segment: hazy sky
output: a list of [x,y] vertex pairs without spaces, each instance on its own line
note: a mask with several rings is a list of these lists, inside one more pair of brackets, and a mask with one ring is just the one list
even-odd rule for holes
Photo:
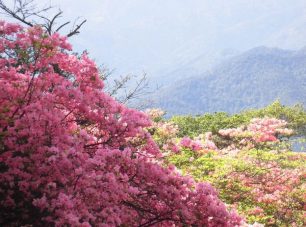
[[241,51],[262,45],[292,49],[300,48],[306,45],[306,0],[85,0],[51,0],[51,4],[59,6],[64,12],[65,18],[70,19],[78,17],[86,18],[88,21],[84,26],[80,34],[71,40],[77,50],[87,49],[93,58],[100,64],[104,64],[118,73],[126,73],[144,71],[154,75],[161,70],[173,67],[190,60],[200,55],[208,55],[227,50]]

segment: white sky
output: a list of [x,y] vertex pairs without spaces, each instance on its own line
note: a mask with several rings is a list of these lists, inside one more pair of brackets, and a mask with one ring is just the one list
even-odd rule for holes
[[86,18],[88,21],[84,26],[80,34],[71,40],[75,48],[79,51],[86,49],[98,64],[104,64],[110,68],[115,69],[117,74],[137,73],[141,71],[148,72],[149,76],[154,76],[162,70],[177,67],[181,62],[185,62],[203,54],[207,55],[226,50],[242,51],[261,45],[291,49],[295,49],[306,46],[306,0],[85,0],[50,0],[51,4],[59,6],[64,11],[65,19],[72,19],[78,17]]

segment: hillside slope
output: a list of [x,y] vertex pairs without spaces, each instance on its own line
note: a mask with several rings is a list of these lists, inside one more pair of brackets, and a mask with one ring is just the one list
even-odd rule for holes
[[257,47],[237,56],[231,58],[215,67],[209,72],[179,80],[175,83],[167,85],[156,94],[155,99],[154,107],[159,107],[166,110],[170,115],[175,114],[199,114],[205,112],[227,111],[231,113],[240,111],[247,108],[257,108],[265,106],[279,98],[283,104],[289,105],[297,103],[301,103],[306,104],[306,48],[296,51],[284,50],[273,48],[261,47]]

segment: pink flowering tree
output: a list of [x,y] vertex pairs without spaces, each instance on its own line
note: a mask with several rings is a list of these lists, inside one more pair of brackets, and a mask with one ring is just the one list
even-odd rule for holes
[[65,226],[159,226],[187,225],[208,226],[235,226],[240,224],[241,218],[227,210],[225,205],[218,199],[216,191],[208,184],[203,183],[197,184],[190,178],[179,175],[173,167],[162,167],[159,157],[160,151],[145,128],[151,123],[145,114],[128,108],[117,102],[103,91],[103,81],[100,79],[96,65],[84,54],[80,56],[71,54],[71,47],[64,38],[55,33],[49,36],[41,27],[33,26],[27,30],[17,25],[0,21],[0,226],[38,225]]

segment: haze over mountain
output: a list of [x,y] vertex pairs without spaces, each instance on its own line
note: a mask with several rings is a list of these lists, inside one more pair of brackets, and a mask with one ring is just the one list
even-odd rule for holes
[[169,84],[174,83],[187,77],[193,76],[201,76],[204,72],[211,71],[216,64],[219,64],[234,56],[240,52],[238,50],[230,49],[226,50],[220,51],[207,52],[197,55],[193,57],[189,56],[189,58],[183,59],[168,68],[160,69],[156,75],[150,79],[151,84],[156,84],[160,86],[166,86]]
[[[150,78],[159,77],[178,68],[183,64],[187,63],[202,55],[207,56],[205,61],[201,56],[201,67],[210,66],[214,57],[225,50],[235,50],[242,52],[254,47],[262,45],[287,49],[298,49],[306,45],[306,12],[306,0],[230,0],[191,0],[185,1],[181,0],[131,0],[127,1],[117,0],[92,0],[88,1],[80,0],[42,0],[34,2],[40,5],[46,5],[50,3],[63,9],[64,15],[61,19],[63,23],[69,21],[73,22],[75,18],[87,19],[79,35],[70,39],[76,51],[81,52],[86,49],[99,65],[104,65],[111,69],[115,69],[112,77],[129,74],[140,74],[145,71]],[[13,0],[3,0],[13,5]]]
[[[297,51],[274,48],[262,47],[258,47],[228,59],[217,65],[211,70],[207,72],[198,72],[194,75],[186,72],[186,68],[182,66],[182,71],[176,70],[181,79],[162,88],[156,95],[155,104],[151,106],[159,107],[165,110],[170,114],[199,114],[205,112],[209,112],[224,111],[232,113],[240,111],[247,108],[254,108],[266,106],[278,98],[284,104],[289,105],[297,103],[306,104],[306,48]],[[187,74],[182,79],[183,73]]]
[[[248,107],[261,106],[270,102],[277,98],[281,98],[284,103],[304,102],[305,98],[304,50],[296,51],[306,45],[306,0],[300,0],[233,0],[229,1],[221,0],[190,0],[186,1],[170,0],[131,0],[127,1],[115,0],[93,0],[89,1],[75,0],[41,0],[36,2],[40,5],[50,4],[60,7],[65,14],[61,19],[63,23],[69,21],[73,22],[75,18],[87,19],[87,23],[83,26],[79,35],[68,40],[73,44],[75,50],[81,53],[85,48],[99,65],[103,65],[110,69],[115,69],[112,75],[114,79],[122,75],[133,74],[140,75],[145,72],[150,80],[151,85],[167,85],[168,87],[158,92],[159,105],[173,113],[195,113],[209,111],[228,110],[232,112]],[[270,48],[261,48],[244,52],[256,46],[265,46]],[[273,47],[296,50],[294,51],[285,51],[278,49],[268,49]],[[13,5],[14,1],[3,0]],[[238,57],[232,57],[240,53]]]

